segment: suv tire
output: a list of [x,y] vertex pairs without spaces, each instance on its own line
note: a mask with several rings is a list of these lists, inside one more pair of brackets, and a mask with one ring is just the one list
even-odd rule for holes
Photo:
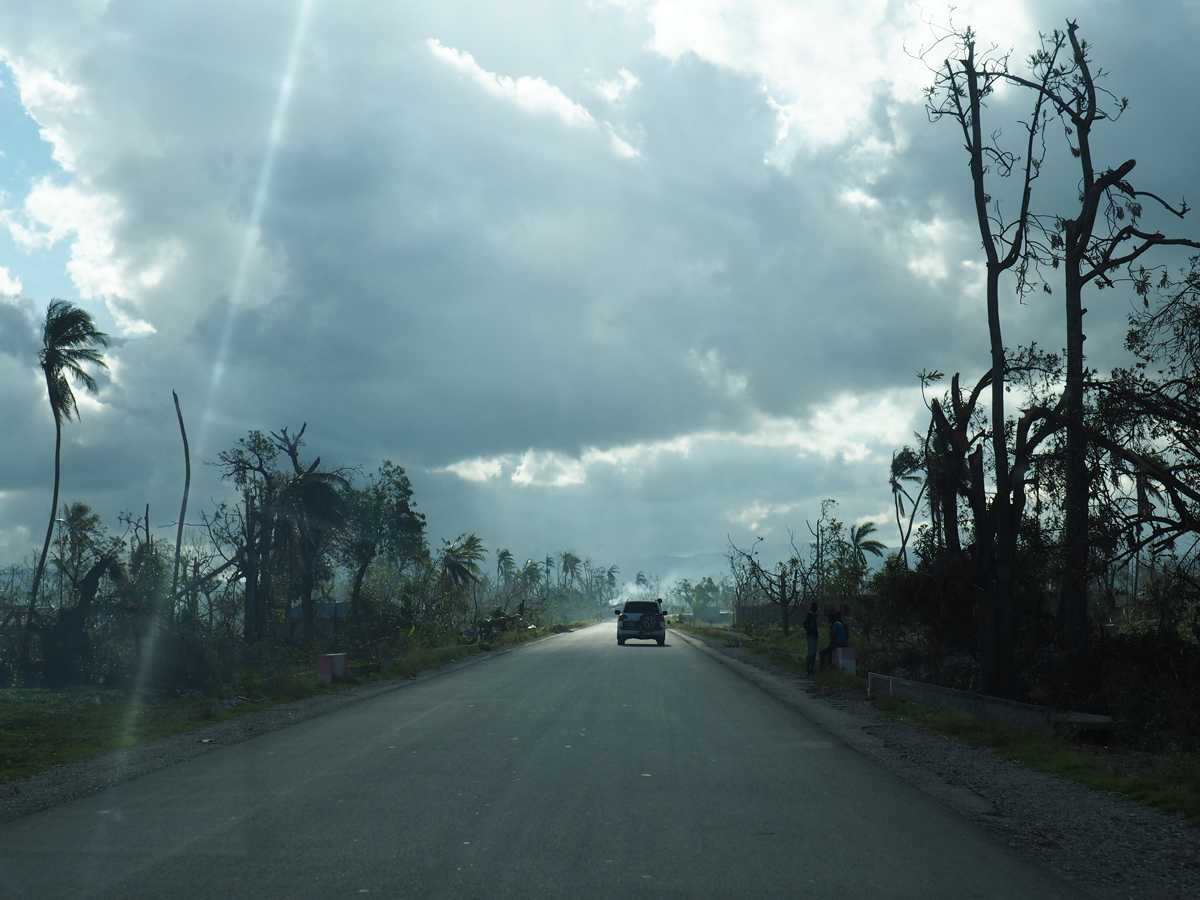
[[624,646],[625,642],[625,638],[619,638],[618,637],[617,642],[619,646]]
[[657,639],[657,644],[660,648],[661,647],[665,645],[665,638],[659,638],[661,639]]

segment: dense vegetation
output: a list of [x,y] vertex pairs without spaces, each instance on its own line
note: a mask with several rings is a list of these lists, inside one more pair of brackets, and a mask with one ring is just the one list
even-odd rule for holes
[[[406,650],[494,640],[498,634],[558,623],[592,620],[606,612],[619,587],[617,567],[600,567],[570,551],[520,563],[509,548],[497,548],[492,559],[479,536],[467,532],[432,549],[405,468],[386,460],[372,473],[323,467],[321,459],[306,456],[303,425],[298,431],[250,432],[215,460],[235,498],[199,512],[188,543],[168,544],[153,535],[148,512],[123,514],[114,532],[82,501],[55,507],[44,577],[13,566],[0,586],[0,678],[6,683],[55,687],[82,684],[124,687],[217,690],[253,670],[280,672],[299,665],[310,669],[314,652],[335,646],[357,659],[391,657]],[[68,309],[81,322],[87,314],[57,302],[48,311],[48,320]],[[59,386],[58,397],[71,398],[69,386]]]

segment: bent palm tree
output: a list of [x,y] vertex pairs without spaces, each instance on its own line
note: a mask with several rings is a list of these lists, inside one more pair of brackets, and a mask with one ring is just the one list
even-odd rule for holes
[[529,559],[519,573],[521,597],[517,613],[524,618],[526,610],[527,599],[536,597],[541,580],[541,567],[536,561]]
[[479,562],[484,559],[486,552],[479,537],[472,532],[460,536],[452,542],[444,540],[440,563],[442,583],[452,592],[459,592],[471,586],[475,609],[475,620],[479,620],[478,601],[476,587],[481,577]]
[[484,557],[485,553],[481,540],[473,533],[461,535],[453,542],[445,541],[441,557],[441,566],[443,579],[447,585],[454,589],[461,589],[478,582],[480,576],[479,563]]
[[610,593],[610,597],[616,595],[618,581],[618,577],[620,570],[617,565],[610,565],[605,574],[605,581]]
[[851,527],[850,536],[851,549],[857,561],[865,568],[866,562],[866,554],[869,553],[877,557],[881,557],[885,548],[884,543],[869,537],[876,531],[876,525],[870,521]]
[[565,551],[560,554],[561,563],[560,568],[560,576],[565,579],[568,585],[572,585],[579,578],[581,561],[577,555],[570,551]]
[[514,558],[512,552],[508,549],[501,549],[497,551],[497,574],[498,580],[502,585],[506,585],[513,579],[516,570]]
[[55,425],[54,474],[51,510],[43,546],[35,572],[30,597],[29,615],[21,647],[21,664],[24,669],[28,664],[29,644],[40,586],[54,526],[59,497],[62,425],[63,421],[78,417],[78,408],[71,386],[71,381],[94,395],[98,390],[97,382],[83,366],[90,363],[100,368],[108,368],[98,349],[108,346],[108,336],[96,328],[89,313],[64,300],[53,300],[48,306],[43,328],[43,346],[39,353],[39,362],[45,379],[49,402]]
[[[893,453],[889,476],[889,484],[892,492],[897,525],[901,538],[899,554],[906,567],[908,566],[907,544],[914,518],[928,484],[928,479],[922,480],[920,473],[924,468],[924,463],[913,448],[906,446]],[[915,500],[905,487],[905,483],[923,482]],[[908,528],[905,529],[902,519],[906,512],[904,504],[906,498],[911,506]]]

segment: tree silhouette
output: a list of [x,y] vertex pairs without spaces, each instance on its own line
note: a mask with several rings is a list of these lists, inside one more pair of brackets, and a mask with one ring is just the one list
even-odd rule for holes
[[875,524],[868,521],[857,526],[853,526],[850,531],[850,546],[856,560],[865,568],[866,562],[866,554],[882,557],[885,546],[882,542],[870,537],[876,530]]
[[[924,468],[924,464],[920,456],[910,447],[906,446],[893,453],[890,469],[889,484],[891,489],[897,526],[901,536],[900,557],[906,566],[908,565],[907,544],[915,515],[928,484],[928,479],[922,479],[919,474]],[[915,499],[911,495],[905,485],[921,482],[921,487]],[[910,504],[909,525],[907,530],[904,525],[905,507],[905,499]]]
[[[1151,279],[1143,266],[1134,271],[1133,264],[1153,249],[1172,245],[1200,249],[1200,241],[1170,236],[1141,223],[1147,208],[1181,219],[1190,211],[1185,201],[1173,204],[1155,193],[1136,188],[1129,178],[1137,163],[1131,158],[1112,169],[1097,170],[1092,143],[1094,126],[1118,120],[1129,104],[1099,84],[1105,72],[1093,66],[1089,44],[1078,36],[1078,23],[1068,20],[1066,31],[1043,37],[1041,48],[1033,57],[1036,81],[1008,73],[1007,80],[1032,90],[1053,109],[1063,125],[1068,147],[1080,170],[1078,209],[1070,216],[1056,216],[1042,230],[1047,245],[1042,250],[1055,269],[1062,268],[1065,291],[1066,332],[1064,525],[1065,563],[1060,592],[1059,623],[1064,643],[1075,652],[1085,651],[1088,640],[1088,584],[1090,476],[1088,466],[1089,440],[1085,421],[1084,288],[1113,288],[1121,270],[1144,298]],[[1068,42],[1071,48],[1071,62],[1054,65],[1058,52]]]
[[497,550],[497,576],[498,580],[501,584],[506,585],[513,579],[516,569],[514,557],[510,549],[505,548]]
[[347,517],[346,493],[350,486],[345,476],[337,471],[320,471],[320,456],[306,467],[301,462],[299,453],[306,422],[295,436],[289,435],[286,427],[271,435],[277,446],[292,461],[293,473],[279,486],[274,502],[276,514],[293,530],[300,551],[301,563],[301,597],[304,620],[304,640],[309,643],[315,639],[315,610],[313,595],[319,565],[331,537],[345,524]]
[[[956,46],[934,71],[934,82],[927,92],[927,113],[931,121],[949,119],[959,127],[967,153],[977,225],[985,258],[985,305],[991,355],[990,409],[995,491],[988,513],[990,541],[979,540],[977,548],[991,608],[983,655],[985,684],[991,690],[1010,694],[1014,687],[1015,628],[1012,607],[1012,571],[1019,520],[1012,507],[1010,458],[1006,428],[1006,360],[1000,309],[1000,278],[1015,267],[1019,296],[1030,290],[1027,275],[1030,264],[1029,234],[1033,185],[1040,173],[1045,143],[1038,140],[1046,121],[1044,94],[1039,92],[1024,126],[1023,157],[999,143],[1001,131],[983,128],[988,99],[1008,76],[1008,56],[988,50],[978,52],[973,30],[946,35]],[[1020,199],[1015,215],[1007,218],[999,192],[1003,181],[1014,174],[1020,176]],[[1043,51],[1047,80],[1061,48],[1060,42]]]
[[479,581],[479,562],[485,558],[485,552],[481,539],[472,532],[460,536],[451,542],[445,541],[441,557],[441,567],[444,581],[454,589],[461,589]]
[[580,558],[571,551],[565,551],[560,554],[561,563],[560,568],[560,574],[569,586],[574,583],[580,574]]

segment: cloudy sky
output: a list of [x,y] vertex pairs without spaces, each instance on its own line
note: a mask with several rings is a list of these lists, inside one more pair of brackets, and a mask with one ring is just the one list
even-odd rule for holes
[[[308,423],[309,450],[329,463],[371,467],[388,457],[408,467],[435,538],[472,530],[525,558],[568,548],[608,563],[722,551],[726,536],[779,539],[835,496],[845,520],[875,519],[890,539],[887,467],[892,450],[923,424],[914,372],[926,367],[979,375],[987,354],[979,255],[962,150],[951,123],[929,124],[920,94],[930,75],[915,55],[947,8],[885,0],[595,0],[495,3],[298,1],[185,4],[107,0],[0,4],[0,295],[0,562],[26,558],[41,536],[49,501],[53,429],[36,367],[36,320],[52,296],[79,302],[115,337],[101,391],[67,428],[62,499],[87,501],[108,517],[151,503],[154,524],[173,523],[183,471],[170,390],[180,391],[196,458],[209,460],[246,430]],[[1023,58],[1037,38],[1073,14],[1132,110],[1099,138],[1102,167],[1136,155],[1143,185],[1177,198],[1198,181],[1196,1],[1163,2],[1148,17],[1141,3],[958,3],[955,19]],[[1058,294],[1005,303],[1007,339],[1061,346]],[[1112,293],[1091,303],[1088,350],[1094,361],[1117,352],[1129,299]],[[1073,180],[1050,164],[1039,201],[1045,210],[1068,209]],[[210,467],[197,467],[192,510],[224,494]],[[1011,134],[1027,98],[1005,91],[995,113]]]

